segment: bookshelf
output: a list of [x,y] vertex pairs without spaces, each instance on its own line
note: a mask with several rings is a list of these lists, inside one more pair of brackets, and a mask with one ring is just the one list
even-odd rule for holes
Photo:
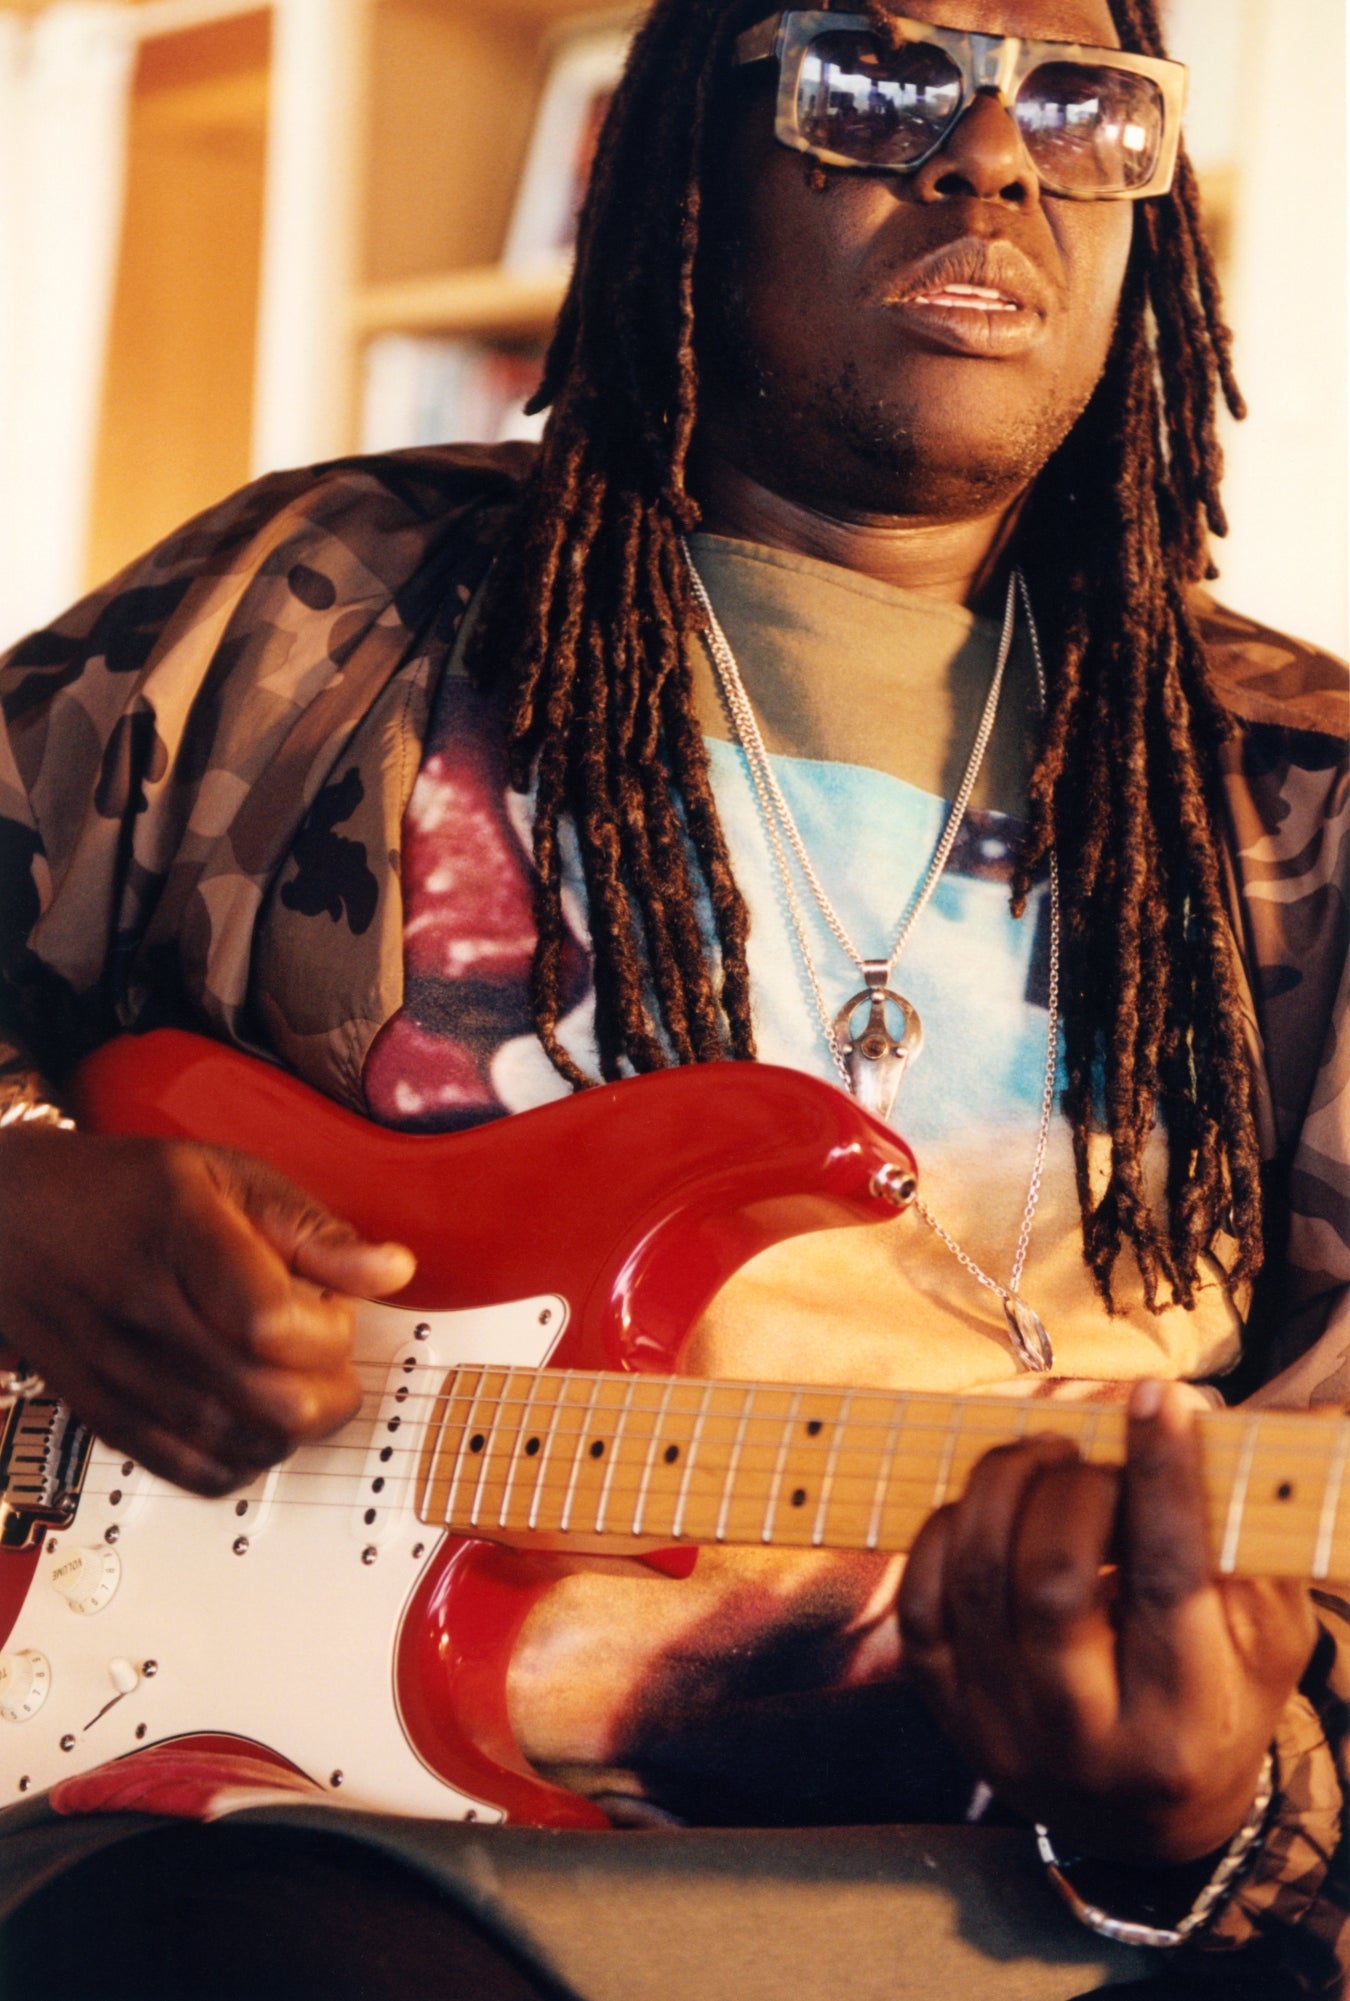
[[437,332],[460,335],[477,334],[494,337],[545,337],[557,315],[567,280],[567,265],[536,273],[507,271],[495,263],[365,286],[352,299],[350,330],[355,342],[382,332]]
[[[105,384],[88,560],[89,580],[106,576],[192,512],[225,495],[257,471],[357,449],[363,358],[370,340],[390,333],[544,341],[567,282],[564,262],[506,271],[499,263],[557,35],[624,12],[583,0],[241,0],[230,16],[153,33],[139,46],[131,107],[127,204]],[[164,0],[125,0],[130,16],[164,14]]]

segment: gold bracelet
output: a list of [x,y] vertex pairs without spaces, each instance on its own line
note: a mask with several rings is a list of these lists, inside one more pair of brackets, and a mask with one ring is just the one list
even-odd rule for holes
[[1163,1928],[1113,1916],[1083,1899],[1064,1873],[1066,1866],[1055,1852],[1048,1829],[1038,1822],[1035,1829],[1039,1853],[1052,1883],[1078,1921],[1098,1934],[1123,1945],[1161,1949],[1178,1947],[1210,1918],[1258,1846],[1265,1829],[1275,1792],[1275,1761],[1272,1749],[1266,1753],[1251,1810],[1190,1909],[1175,1927]]

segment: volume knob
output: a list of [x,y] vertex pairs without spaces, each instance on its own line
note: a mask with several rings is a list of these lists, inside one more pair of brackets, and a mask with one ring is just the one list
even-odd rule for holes
[[66,1550],[53,1565],[49,1573],[51,1584],[67,1601],[73,1611],[86,1615],[94,1614],[108,1604],[119,1586],[121,1575],[121,1560],[116,1550],[107,1544]]
[[51,1687],[51,1670],[49,1662],[40,1652],[25,1650],[20,1652],[0,1654],[0,1719],[13,1723],[23,1722],[37,1713],[46,1699]]

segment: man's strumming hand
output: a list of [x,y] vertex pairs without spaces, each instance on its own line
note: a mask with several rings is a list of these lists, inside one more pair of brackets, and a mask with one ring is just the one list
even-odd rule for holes
[[1059,1847],[1146,1866],[1191,1862],[1223,1846],[1243,1823],[1255,1795],[1263,1756],[1316,1640],[1308,1592],[1299,1584],[1212,1578],[1195,1416],[1173,1388],[1141,1383],[1131,1399],[1127,1464],[1122,1470],[1085,1464],[1067,1440],[1045,1437],[990,1453],[977,1465],[962,1499],[931,1517],[910,1556],[898,1601],[904,1658],[943,1726],[1003,1801],[1049,1827]]
[[304,1441],[329,1433],[356,1412],[362,1391],[351,1360],[352,1295],[378,1297],[398,1290],[411,1279],[415,1259],[402,1246],[370,1244],[265,1163],[202,1145],[104,1137],[18,1126],[0,1135],[0,1333],[7,1361],[22,1356],[104,1441],[160,1475],[199,1494],[217,1495],[248,1481]]

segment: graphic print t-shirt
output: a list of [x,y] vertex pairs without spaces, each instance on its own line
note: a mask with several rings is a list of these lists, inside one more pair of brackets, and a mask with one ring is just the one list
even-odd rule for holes
[[[960,1812],[967,1785],[895,1683],[897,1559],[816,1553],[705,1550],[687,1581],[585,1570],[561,1583],[531,1616],[511,1667],[511,1711],[521,1745],[540,1767],[629,1818],[660,1812],[702,1822],[914,1819]],[[924,877],[963,774],[997,658],[998,627],[961,609],[803,558],[703,535],[693,550],[735,654],[782,788],[825,889],[862,954],[884,958]],[[892,1120],[917,1152],[927,1204],[978,1265],[1006,1283],[1024,1213],[1045,1087],[1051,935],[1048,888],[1040,883],[1020,921],[1008,909],[1039,699],[1024,620],[1009,662],[997,725],[959,841],[892,979],[922,1018],[925,1044],[902,1084]],[[566,1092],[530,1031],[530,800],[509,791],[496,717],[453,669],[444,682],[404,829],[405,1004],[373,1046],[364,1078],[373,1116],[413,1130],[449,1129],[538,1104]],[[1001,1307],[913,1212],[887,1228],[835,1231],[783,1244],[754,1261],[725,1289],[690,1339],[685,1366],[723,1377],[1028,1394],[1039,1389],[1012,1357]],[[1156,1373],[1196,1379],[1236,1360],[1238,1320],[1214,1275],[1194,1310],[1150,1314],[1122,1268],[1119,1316],[1107,1316],[1084,1268],[1068,1127],[1055,1115],[1021,1289],[1052,1331],[1064,1394]],[[693,648],[696,694],[718,808],[751,918],[749,951],[757,1051],[762,1059],[837,1079],[761,812],[702,645]],[[594,1074],[593,1017],[579,868],[571,868],[564,1042]],[[862,986],[802,883],[797,884],[810,950],[831,1016]]]

